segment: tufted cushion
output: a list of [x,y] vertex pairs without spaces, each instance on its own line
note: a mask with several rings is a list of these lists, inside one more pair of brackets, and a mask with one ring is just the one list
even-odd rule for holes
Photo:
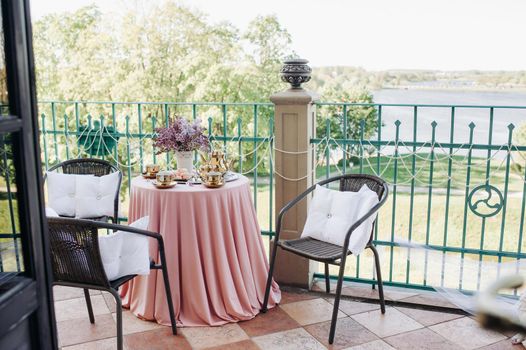
[[76,183],[78,178],[93,178],[93,175],[77,175],[65,174],[54,172],[47,172],[48,205],[59,215],[63,216],[74,217],[76,213],[75,196],[76,198]]
[[[103,236],[99,236],[99,248],[105,272],[110,281],[129,275],[145,275],[149,274],[150,269],[149,248],[148,237],[128,232],[118,231],[112,234]],[[149,217],[145,216],[128,225],[131,227],[147,230],[149,222]]]
[[108,175],[97,177],[93,176],[89,177],[81,177],[77,178],[76,185],[75,212],[77,218],[93,218],[105,216],[114,216],[114,201],[116,193],[119,189],[119,172],[115,172]]
[[[316,186],[302,235],[302,237],[311,237],[323,241],[343,246],[346,234],[350,227],[370,210],[375,205],[379,202],[377,194],[369,189],[367,185],[363,185],[358,192],[342,192],[328,189],[320,186]],[[373,215],[358,227],[351,235],[349,242],[349,250],[356,255],[360,254],[368,243],[375,216]]]

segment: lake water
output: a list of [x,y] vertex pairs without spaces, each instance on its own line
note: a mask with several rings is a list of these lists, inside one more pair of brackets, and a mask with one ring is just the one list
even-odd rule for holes
[[[489,92],[467,91],[455,91],[384,89],[373,92],[375,103],[390,104],[420,104],[445,105],[496,106],[513,106],[525,108],[495,108],[492,138],[491,143],[502,145],[508,142],[510,123],[517,127],[526,123],[526,93],[516,92]],[[475,123],[473,143],[487,144],[489,140],[489,130],[490,108],[476,108],[456,107],[455,114],[453,141],[457,143],[469,143],[469,123]],[[436,131],[436,142],[449,142],[451,135],[451,108],[421,107],[418,109],[417,126],[417,141],[430,141],[432,132],[431,124],[434,120],[437,124]],[[395,140],[395,121],[400,120],[400,140],[412,142],[414,125],[413,120],[413,107],[385,106],[382,111],[382,140]]]

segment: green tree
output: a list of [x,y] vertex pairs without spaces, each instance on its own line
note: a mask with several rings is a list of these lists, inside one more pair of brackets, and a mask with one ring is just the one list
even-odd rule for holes
[[[324,100],[335,102],[355,103],[359,105],[350,105],[346,107],[345,114],[342,106],[337,106],[333,105],[323,109],[317,121],[316,133],[318,138],[322,138],[328,136],[335,139],[368,140],[378,131],[378,120],[377,111],[373,103],[373,96],[366,88],[346,88],[338,86],[327,86],[323,91],[322,96]],[[355,161],[359,154],[360,144],[354,144],[342,147],[348,155],[347,159],[351,161]],[[340,149],[335,144],[329,149]],[[364,147],[363,151],[367,154],[368,148]],[[317,151],[322,152],[321,147]]]

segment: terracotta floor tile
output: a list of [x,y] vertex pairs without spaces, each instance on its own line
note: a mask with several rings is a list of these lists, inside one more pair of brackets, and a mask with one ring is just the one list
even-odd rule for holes
[[394,308],[387,308],[386,313],[382,314],[376,310],[351,316],[355,320],[361,324],[381,338],[406,332],[424,327],[422,325]]
[[161,329],[157,329],[149,331],[130,334],[124,336],[124,344],[128,350],[141,350],[145,349],[152,350],[167,350],[171,349],[184,350],[191,350],[191,346],[183,335],[179,331],[177,336],[173,335],[170,327],[164,327]]
[[[362,302],[358,302],[347,300],[340,299],[339,309],[347,315],[352,315],[370,311],[377,310],[380,312],[380,305],[378,304]],[[333,305],[334,299],[327,298],[326,300]]]
[[349,296],[379,300],[379,297],[378,288],[377,288],[373,290],[371,287],[367,288],[362,287],[358,286],[348,286],[342,288],[342,295]]
[[107,292],[103,292],[102,294],[106,304],[110,312],[114,313],[116,310],[116,304],[115,299],[113,295]]
[[[331,349],[337,350],[373,341],[378,339],[378,337],[354,320],[348,317],[344,318],[338,319],[336,329],[335,338],[333,343]],[[319,341],[319,342],[328,347],[329,346],[328,339],[331,321],[306,326],[305,329]]]
[[[313,283],[311,287],[311,290],[315,292],[326,292],[326,288],[325,281],[318,280]],[[330,291],[333,292],[335,291],[336,287],[336,283],[331,282],[330,287]]]
[[[84,318],[89,319],[88,312],[84,297],[80,298],[70,299],[58,301],[54,303],[55,307],[55,317],[58,322],[67,320]],[[110,312],[101,294],[91,296],[91,301],[96,321],[97,319],[97,315],[109,314]]]
[[326,348],[304,329],[302,328],[295,329],[282,332],[274,333],[258,337],[252,339],[261,349],[268,350],[296,350],[300,349],[305,350],[325,350]]
[[300,327],[300,325],[279,307],[274,307],[265,313],[261,313],[251,320],[237,323],[244,330],[247,335],[251,337],[263,335],[276,332],[283,331]]
[[212,327],[195,327],[181,328],[182,333],[194,349],[201,349],[238,342],[249,339],[247,335],[237,323],[231,323],[222,326]]
[[[351,285],[346,285],[342,290],[342,295],[379,300],[379,296],[378,287],[374,289],[370,286],[366,287]],[[414,292],[404,291],[397,289],[389,288],[384,286],[384,298],[387,300],[405,300],[406,298],[413,297],[419,295],[418,293]]]
[[382,339],[398,350],[440,350],[444,349],[453,350],[461,350],[462,348],[434,332],[426,328],[421,329]]
[[381,340],[377,340],[375,341],[359,345],[344,349],[345,350],[395,350],[395,349],[383,341]]
[[500,341],[506,339],[506,337],[499,333],[487,330],[481,328],[477,322],[468,317],[464,317],[458,319],[442,323],[429,327],[430,329],[466,349],[473,349],[492,344]]
[[476,350],[522,350],[526,349],[526,347],[522,344],[513,345],[510,339],[506,339],[501,341],[478,349]]
[[420,294],[407,298],[406,297],[403,301],[405,302],[418,303],[416,304],[429,305],[447,307],[456,308],[458,307],[448,301],[444,298],[435,293],[436,294]]
[[283,305],[289,303],[306,300],[314,299],[318,297],[318,296],[311,294],[300,292],[302,293],[298,293],[283,291],[282,289],[281,293],[282,299],[281,297],[280,305]]
[[[78,288],[62,286],[54,286],[53,288],[53,292],[54,300],[57,301],[71,299],[84,297],[84,293],[82,288]],[[90,290],[90,295],[96,295],[102,293],[98,290]]]
[[407,298],[418,295],[418,293],[417,292],[413,292],[405,291],[398,289],[393,289],[384,287],[384,296],[386,300],[392,300],[396,301],[400,300],[404,300]]
[[[117,347],[117,343],[116,336],[112,338],[108,338],[91,342],[75,345],[70,346],[62,348],[62,350],[115,350]],[[129,350],[125,345],[123,350]]]
[[238,342],[224,345],[216,346],[209,348],[205,349],[208,350],[260,350],[260,348],[251,340],[246,340]]
[[[333,305],[322,298],[318,298],[316,299],[302,301],[286,304],[281,307],[284,311],[301,325],[306,325],[330,320],[332,316]],[[343,312],[339,311],[338,317],[346,317]]]
[[396,309],[402,312],[413,319],[425,326],[429,326],[440,323],[463,317],[463,315],[431,311],[422,309],[409,308],[403,307],[396,307]]
[[[158,323],[151,321],[142,320],[134,315],[131,311],[127,310],[123,310],[123,334],[129,334],[133,333],[149,331],[150,330],[164,328],[169,328],[158,324]],[[112,315],[116,323],[116,315],[114,312]]]
[[83,343],[116,336],[116,326],[110,314],[106,314],[96,317],[95,324],[90,324],[88,317],[72,320],[57,322],[57,332],[60,346],[65,346]]

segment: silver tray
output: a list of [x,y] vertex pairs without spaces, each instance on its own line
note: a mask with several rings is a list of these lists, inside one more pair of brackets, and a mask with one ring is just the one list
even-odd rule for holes
[[229,182],[234,181],[238,179],[239,179],[240,175],[238,173],[232,172],[228,171],[230,172],[225,173],[224,178],[225,182]]

